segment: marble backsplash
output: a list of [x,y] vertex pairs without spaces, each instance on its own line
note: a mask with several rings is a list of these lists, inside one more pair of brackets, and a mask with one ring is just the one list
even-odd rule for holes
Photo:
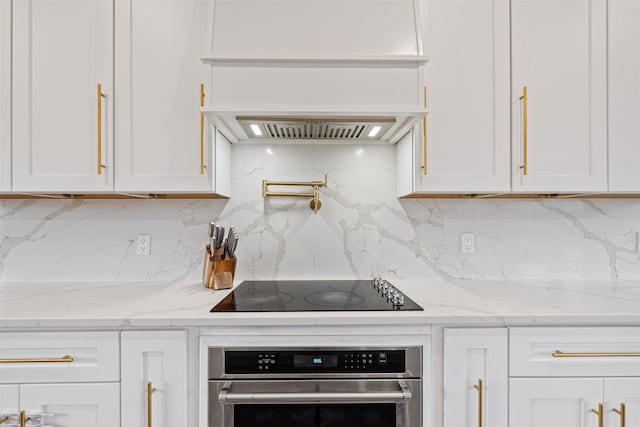
[[[396,199],[395,194],[395,146],[238,146],[232,148],[232,198],[228,200],[0,200],[0,280],[76,281],[199,280],[208,221],[235,226],[240,234],[236,278],[366,278],[379,274],[388,278],[428,278],[443,277],[493,279],[552,278],[588,278],[640,280],[640,256],[636,234],[640,229],[640,199]],[[273,198],[265,200],[261,197],[261,180],[321,180],[326,172],[330,184],[321,191],[322,209],[315,215],[305,199]],[[135,242],[136,234],[151,234],[151,256],[136,256]],[[475,254],[460,254],[460,232],[475,233]]]

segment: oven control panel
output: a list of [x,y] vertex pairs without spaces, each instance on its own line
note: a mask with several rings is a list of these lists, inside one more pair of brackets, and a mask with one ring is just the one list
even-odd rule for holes
[[284,374],[309,373],[404,373],[406,368],[405,363],[405,350],[373,349],[365,350],[336,350],[270,351],[266,350],[248,351],[225,351],[225,360],[224,369],[226,374]]

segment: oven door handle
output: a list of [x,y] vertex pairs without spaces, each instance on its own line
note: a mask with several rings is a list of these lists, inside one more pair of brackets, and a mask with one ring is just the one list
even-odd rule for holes
[[412,399],[411,391],[404,382],[398,381],[399,391],[359,392],[286,392],[278,393],[274,392],[254,393],[235,393],[231,391],[232,383],[228,383],[223,387],[218,396],[218,400],[223,403],[228,404],[264,403],[268,402],[279,403],[355,403],[386,402],[397,403]]

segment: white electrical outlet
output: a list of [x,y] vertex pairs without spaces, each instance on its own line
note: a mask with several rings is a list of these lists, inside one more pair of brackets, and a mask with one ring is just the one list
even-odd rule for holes
[[460,234],[461,250],[461,254],[474,254],[475,250],[474,234],[470,232],[463,232]]
[[150,251],[151,237],[152,236],[144,234],[140,234],[136,236],[136,254],[146,256],[150,255]]

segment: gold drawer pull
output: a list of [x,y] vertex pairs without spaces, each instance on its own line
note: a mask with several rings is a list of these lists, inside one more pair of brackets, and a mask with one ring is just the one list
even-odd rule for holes
[[478,392],[478,427],[483,427],[483,381],[482,379],[478,379],[478,383],[477,384],[473,386]]
[[626,407],[624,403],[620,403],[620,409],[614,408],[613,411],[614,412],[620,415],[620,427],[625,427],[626,425]]
[[152,394],[157,390],[152,386],[152,382],[148,382],[147,385],[147,421],[148,427],[152,427]]
[[600,403],[598,405],[598,409],[591,409],[591,413],[592,412],[598,416],[598,427],[603,427],[604,421],[604,410],[603,405],[604,404]]
[[97,174],[100,175],[102,174],[102,169],[106,167],[102,162],[102,101],[106,96],[106,94],[102,92],[102,86],[99,82],[97,85]]
[[4,416],[0,418],[0,424],[2,424],[8,421],[9,420],[9,416]]
[[70,363],[74,361],[74,358],[68,355],[58,358],[10,358],[0,359],[0,363]]
[[[205,120],[204,113],[201,112],[200,115],[200,173],[201,175],[205,174],[205,170],[206,166],[204,156],[204,138]],[[204,91],[204,85],[203,82],[200,86],[200,107],[204,107],[205,92]]]
[[26,423],[32,419],[30,417],[26,417],[25,412],[23,409],[20,413],[19,420],[19,426],[22,427],[26,427]]
[[522,139],[523,143],[523,163],[520,167],[523,171],[523,175],[527,176],[528,170],[528,163],[527,159],[528,149],[528,107],[527,90],[527,86],[523,86],[523,94],[518,98],[522,101],[523,115],[523,135]]
[[586,357],[640,357],[640,352],[581,352],[575,353],[563,352],[559,350],[555,350],[552,354],[553,357],[558,358],[563,358]]

